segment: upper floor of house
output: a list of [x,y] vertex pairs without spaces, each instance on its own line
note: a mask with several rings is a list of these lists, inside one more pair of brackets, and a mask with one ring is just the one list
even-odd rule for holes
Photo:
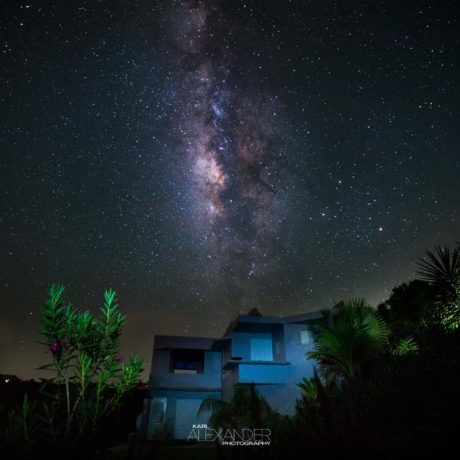
[[223,391],[235,383],[251,382],[261,384],[285,383],[293,379],[299,379],[307,366],[312,366],[307,362],[306,353],[311,347],[311,339],[309,331],[309,325],[322,319],[321,312],[314,312],[282,317],[262,316],[255,308],[246,315],[240,315],[229,325],[222,338],[208,338],[177,336],[155,336],[150,382],[151,389],[159,389]]

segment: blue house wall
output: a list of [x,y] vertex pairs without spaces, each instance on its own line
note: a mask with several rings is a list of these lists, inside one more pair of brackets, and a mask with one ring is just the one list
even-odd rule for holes
[[150,377],[150,388],[153,389],[204,389],[221,389],[221,384],[222,352],[204,351],[204,372],[200,374],[176,374],[169,372],[171,356],[171,350],[159,350],[154,353],[154,363]]
[[307,330],[307,324],[284,324],[285,348],[285,357],[288,364],[283,367],[283,372],[278,372],[281,367],[273,371],[276,373],[283,376],[284,382],[274,382],[281,384],[275,385],[257,385],[258,392],[268,401],[272,407],[281,413],[290,415],[294,413],[297,399],[301,397],[301,390],[297,385],[304,377],[309,378],[313,376],[314,365],[314,361],[306,359],[306,354],[313,348],[311,343],[302,344],[300,338],[300,332]]

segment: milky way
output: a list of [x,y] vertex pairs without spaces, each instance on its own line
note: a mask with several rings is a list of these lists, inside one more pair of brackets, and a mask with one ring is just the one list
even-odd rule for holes
[[[223,20],[220,2],[188,1],[168,13],[172,17],[171,26],[177,49],[178,67],[174,76],[176,92],[172,101],[179,115],[177,119],[181,147],[186,153],[184,163],[179,165],[188,181],[189,193],[193,197],[195,238],[204,239],[203,250],[209,252],[211,261],[207,268],[223,279],[231,302],[244,306],[258,301],[258,291],[277,268],[277,254],[280,224],[286,216],[286,171],[283,166],[286,162],[286,152],[281,140],[278,108],[272,97],[251,84],[242,89],[235,77],[239,64],[222,40],[236,32],[233,23]],[[216,40],[221,40],[222,44],[215,46]]]

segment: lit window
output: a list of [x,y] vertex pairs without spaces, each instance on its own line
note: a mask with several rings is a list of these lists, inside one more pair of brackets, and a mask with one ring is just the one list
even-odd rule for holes
[[172,350],[171,355],[171,372],[178,374],[196,374],[203,373],[204,367],[204,350],[192,350],[184,349],[182,350]]
[[256,361],[273,361],[273,347],[271,338],[255,338],[250,340],[250,348],[251,360]]
[[308,330],[301,330],[300,333],[300,343],[303,344],[307,344],[310,342],[310,338]]

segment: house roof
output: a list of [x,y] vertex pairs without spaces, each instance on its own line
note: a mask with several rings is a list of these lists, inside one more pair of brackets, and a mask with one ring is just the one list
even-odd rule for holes
[[286,316],[263,316],[261,312],[257,308],[253,308],[246,315],[238,315],[235,320],[231,321],[221,338],[180,336],[164,335],[155,335],[154,344],[154,349],[171,349],[175,348],[209,350],[222,350],[227,342],[230,338],[232,332],[240,325],[248,324],[273,325],[277,325],[303,323],[319,319],[323,317],[322,311],[316,311]]
[[248,314],[244,315],[238,315],[236,319],[231,322],[224,333],[223,337],[228,337],[232,332],[238,325],[243,323],[268,324],[280,324],[301,323],[310,321],[322,318],[323,316],[322,311],[315,311],[313,312],[308,312],[295,315],[286,316],[282,317],[270,316],[264,316],[260,314],[260,316]]

